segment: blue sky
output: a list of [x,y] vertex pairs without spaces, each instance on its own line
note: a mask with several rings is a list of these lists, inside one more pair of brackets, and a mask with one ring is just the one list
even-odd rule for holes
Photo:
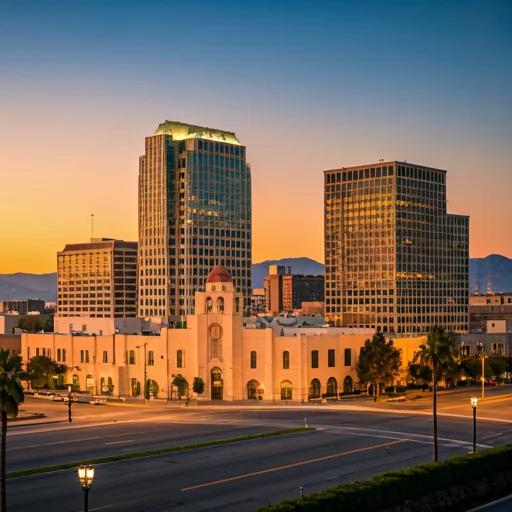
[[[512,245],[503,234],[512,215],[509,202],[512,123],[510,94],[512,35],[512,1],[341,1],[333,2],[275,1],[109,1],[53,2],[0,0],[0,170],[10,170],[3,187],[15,190],[22,179],[27,193],[0,206],[3,217],[18,207],[28,219],[21,235],[49,240],[44,264],[21,259],[24,265],[47,269],[54,264],[54,252],[65,243],[86,239],[91,208],[104,235],[136,239],[136,186],[139,155],[143,153],[144,138],[167,118],[235,131],[247,148],[253,171],[254,260],[305,255],[323,260],[323,169],[396,158],[448,169],[449,211],[471,215],[471,254],[479,257],[495,251],[512,257]],[[269,237],[275,226],[299,226],[309,234],[305,239],[294,233]],[[57,220],[50,232],[36,218],[41,210]],[[0,249],[0,272],[17,262]],[[498,222],[492,214],[495,203],[502,204]],[[58,215],[59,207],[74,210],[64,219]],[[31,151],[26,151],[27,130],[31,138]],[[19,240],[20,228],[8,235]]]

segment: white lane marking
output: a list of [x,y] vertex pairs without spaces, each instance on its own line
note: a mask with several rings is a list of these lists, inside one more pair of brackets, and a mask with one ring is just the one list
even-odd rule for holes
[[118,444],[134,442],[135,440],[133,439],[131,440],[125,440],[121,441],[109,442],[105,443],[105,445],[109,445]]
[[[428,444],[432,444],[432,436],[428,435],[416,434],[383,430],[365,429],[349,427],[332,427],[328,427],[327,432],[352,435],[356,435],[370,437],[377,437],[393,439],[406,439],[407,441]],[[438,441],[445,443],[447,443],[446,446],[455,446],[463,448],[472,446],[472,442],[447,438],[438,437]],[[484,448],[493,448],[489,445],[477,444],[477,446]]]
[[129,433],[124,433],[101,436],[63,441],[58,441],[49,443],[11,448],[7,449],[8,452],[13,451],[17,451],[35,448],[40,448],[50,446],[60,445],[67,444],[74,444],[80,442],[91,441],[112,438],[127,436],[142,434],[147,432],[131,432]]

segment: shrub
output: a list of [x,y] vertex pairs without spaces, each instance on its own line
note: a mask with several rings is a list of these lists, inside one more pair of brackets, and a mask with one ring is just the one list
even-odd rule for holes
[[[503,495],[509,492],[506,483],[512,483],[512,473],[509,462],[512,458],[512,444],[465,456],[454,457],[442,462],[422,464],[406,470],[392,471],[376,476],[369,480],[339,485],[308,496],[301,500],[289,500],[277,505],[261,507],[257,512],[317,512],[332,511],[355,512],[378,512],[429,496],[434,496],[437,492],[457,487],[464,487],[466,491],[474,489],[476,482],[485,480],[494,481],[496,475],[502,474]],[[471,506],[475,504],[470,492],[458,493],[459,499],[458,508],[462,504]],[[446,510],[441,507],[435,510]]]

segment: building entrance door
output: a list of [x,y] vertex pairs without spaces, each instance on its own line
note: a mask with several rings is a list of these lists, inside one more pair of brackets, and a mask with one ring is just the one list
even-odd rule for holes
[[213,368],[211,371],[211,399],[223,399],[223,388],[222,371],[218,368]]

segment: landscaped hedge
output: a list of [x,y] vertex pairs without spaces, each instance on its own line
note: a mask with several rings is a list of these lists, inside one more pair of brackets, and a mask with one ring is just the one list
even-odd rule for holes
[[[426,510],[453,511],[466,510],[481,503],[484,497],[492,498],[510,493],[510,486],[512,482],[512,444],[460,457],[454,457],[442,462],[421,464],[410,469],[388,472],[374,477],[366,481],[358,481],[329,488],[324,491],[306,496],[302,499],[288,500],[276,505],[270,505],[259,508],[257,512],[380,512],[416,502],[418,506],[403,508],[403,510]],[[441,500],[437,499],[444,491],[448,491]]]

